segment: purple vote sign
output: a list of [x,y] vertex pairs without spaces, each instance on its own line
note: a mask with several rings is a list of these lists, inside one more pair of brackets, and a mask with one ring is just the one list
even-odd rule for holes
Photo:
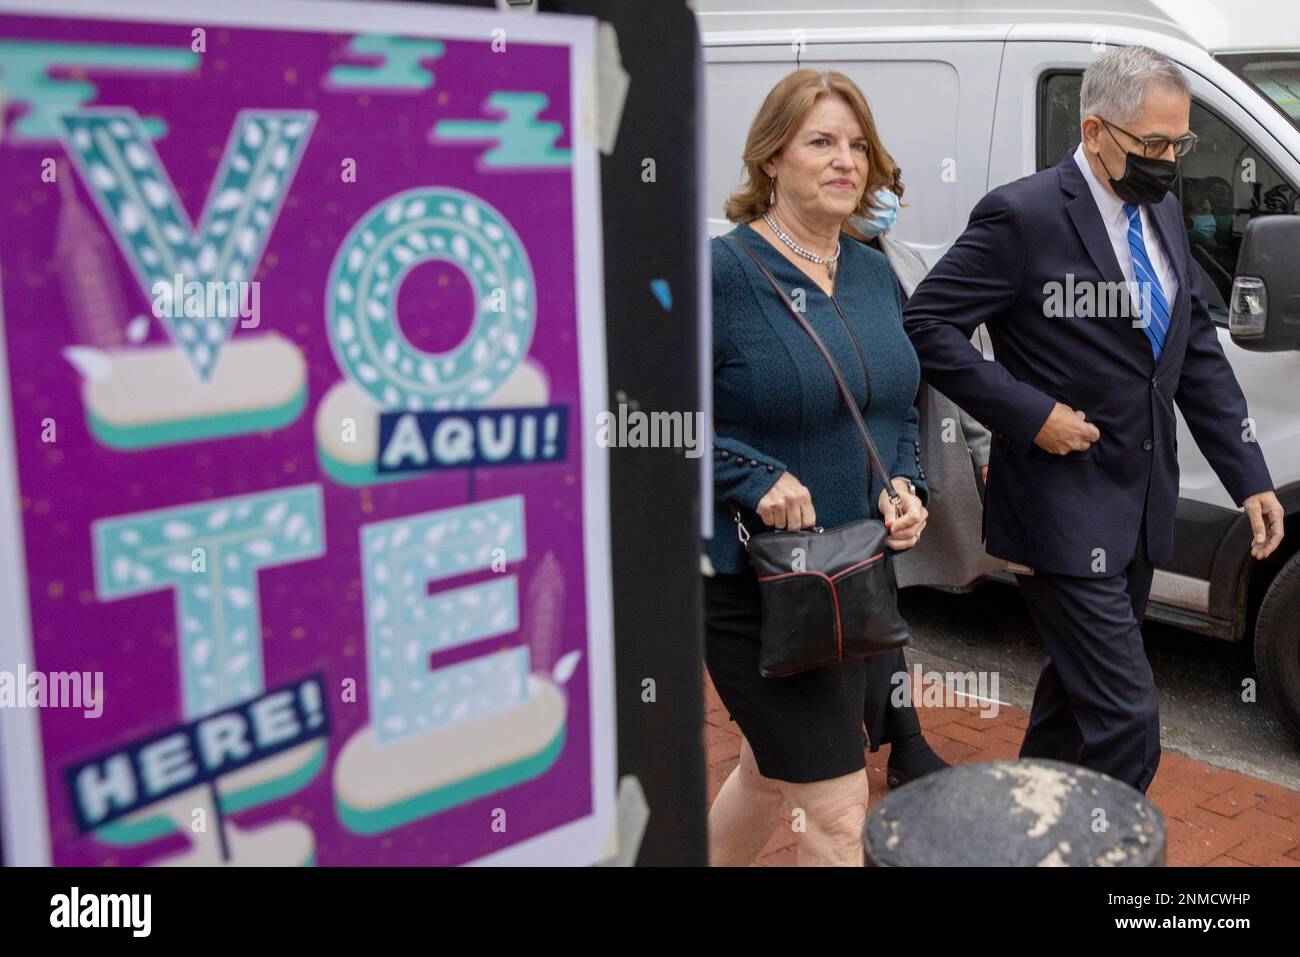
[[613,826],[614,732],[606,458],[582,432],[605,401],[595,113],[593,20],[441,6],[328,2],[130,3],[0,1],[0,396],[0,745],[6,862],[66,865],[454,865],[472,862],[594,863],[606,853]]

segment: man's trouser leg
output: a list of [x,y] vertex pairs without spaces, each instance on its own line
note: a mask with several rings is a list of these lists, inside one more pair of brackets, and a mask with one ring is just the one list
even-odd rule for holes
[[1155,774],[1160,755],[1157,692],[1140,630],[1154,570],[1146,559],[1144,536],[1140,536],[1133,561],[1118,575],[1096,578],[1038,574],[1018,577],[1024,598],[1049,656],[1038,685],[1020,756],[1056,758],[1102,771],[1145,792]]

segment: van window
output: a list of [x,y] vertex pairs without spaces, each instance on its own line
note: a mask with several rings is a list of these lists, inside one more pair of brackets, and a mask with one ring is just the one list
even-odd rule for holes
[[[1298,195],[1296,188],[1227,122],[1194,98],[1191,107],[1191,127],[1200,137],[1193,151],[1182,159],[1182,173],[1174,189],[1179,193],[1193,258],[1202,270],[1202,282],[1213,318],[1227,324],[1227,307],[1240,246],[1247,223],[1255,216],[1295,212]],[[1079,96],[1081,72],[1045,73],[1039,85],[1038,169],[1057,163],[1079,144]]]
[[1081,138],[1079,128],[1079,101],[1082,72],[1046,72],[1039,81],[1038,110],[1039,117],[1037,170],[1041,170],[1058,163],[1078,146]]
[[1221,61],[1267,97],[1270,103],[1300,130],[1300,52],[1285,53],[1260,53],[1219,56]]

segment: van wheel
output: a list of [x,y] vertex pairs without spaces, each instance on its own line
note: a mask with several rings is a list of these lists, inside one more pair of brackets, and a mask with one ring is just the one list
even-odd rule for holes
[[1256,623],[1254,653],[1257,672],[1264,696],[1283,725],[1295,738],[1300,739],[1300,627],[1297,623],[1300,618],[1300,552],[1292,556],[1273,580],[1260,607]]

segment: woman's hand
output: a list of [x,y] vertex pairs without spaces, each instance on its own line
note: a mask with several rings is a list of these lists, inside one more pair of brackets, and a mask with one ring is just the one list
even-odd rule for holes
[[903,515],[895,519],[893,505],[886,491],[882,490],[878,505],[889,534],[884,543],[885,547],[898,551],[906,550],[915,546],[926,524],[928,513],[918,497],[908,492],[906,479],[893,479],[893,485],[900,498],[903,511]]
[[814,511],[809,490],[787,471],[782,474],[775,484],[758,503],[756,512],[765,523],[778,529],[794,531],[812,527],[816,524]]

